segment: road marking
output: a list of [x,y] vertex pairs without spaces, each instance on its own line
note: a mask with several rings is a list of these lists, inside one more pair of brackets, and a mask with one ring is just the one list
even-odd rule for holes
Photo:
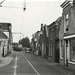
[[37,74],[37,75],[41,75],[39,73],[29,61],[24,55],[23,52],[22,54],[29,64],[34,70]]
[[16,75],[17,63],[17,61],[18,59],[16,55],[15,62],[14,71],[14,75]]

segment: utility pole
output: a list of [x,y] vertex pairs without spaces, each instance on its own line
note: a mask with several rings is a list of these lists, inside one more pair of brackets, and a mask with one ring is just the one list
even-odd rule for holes
[[27,10],[26,9],[26,0],[24,0],[24,6],[23,11]]

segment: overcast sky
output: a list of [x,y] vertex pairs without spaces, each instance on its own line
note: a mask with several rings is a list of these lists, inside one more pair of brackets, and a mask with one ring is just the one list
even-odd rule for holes
[[[30,39],[32,35],[33,34],[37,31],[40,30],[41,24],[41,23],[45,24],[49,24],[56,20],[56,19],[62,15],[62,8],[59,6],[66,0],[26,0],[26,8],[25,13],[22,8],[24,7],[24,0],[5,0],[5,2],[1,5],[4,7],[0,7],[0,22],[10,22],[12,25],[12,31],[15,32],[19,33],[20,32],[24,34],[24,36],[28,36]],[[13,35],[16,37],[14,40],[17,40],[21,38],[22,37],[18,35],[20,34]],[[0,0],[1,1],[3,0]]]

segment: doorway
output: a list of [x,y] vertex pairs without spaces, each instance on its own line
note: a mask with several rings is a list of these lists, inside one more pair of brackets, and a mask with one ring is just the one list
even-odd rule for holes
[[67,40],[69,39],[65,40],[65,65],[68,66],[69,56],[69,40]]

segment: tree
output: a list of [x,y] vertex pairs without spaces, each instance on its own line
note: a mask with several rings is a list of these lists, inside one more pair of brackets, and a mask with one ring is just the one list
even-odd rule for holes
[[28,37],[26,37],[20,40],[19,41],[20,45],[21,43],[23,47],[28,47],[29,49],[30,45],[30,41]]

